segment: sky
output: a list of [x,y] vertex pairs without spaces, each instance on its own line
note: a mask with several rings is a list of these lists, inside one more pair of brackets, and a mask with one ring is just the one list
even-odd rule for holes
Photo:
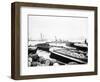
[[47,16],[33,15],[29,15],[28,18],[28,27],[29,39],[34,40],[39,40],[40,38],[40,34],[42,33],[45,39],[46,38],[48,40],[55,40],[55,36],[57,39],[68,40],[80,40],[88,37],[88,18],[78,17],[69,17],[65,16],[67,17],[59,16]]

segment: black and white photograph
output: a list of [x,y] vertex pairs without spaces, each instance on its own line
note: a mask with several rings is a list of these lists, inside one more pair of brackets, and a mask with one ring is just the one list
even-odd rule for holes
[[50,15],[41,15],[29,14],[27,18],[28,26],[28,61],[28,67],[46,66],[52,66],[69,65],[80,65],[87,64],[88,62],[88,19],[87,17],[75,16],[68,16]]
[[11,72],[13,80],[14,79],[28,79],[43,78],[62,77],[90,75],[96,75],[97,73],[97,22],[97,7],[87,6],[68,5],[60,4],[50,4],[34,3],[14,2],[16,3],[12,3],[12,51],[11,62],[12,68]]

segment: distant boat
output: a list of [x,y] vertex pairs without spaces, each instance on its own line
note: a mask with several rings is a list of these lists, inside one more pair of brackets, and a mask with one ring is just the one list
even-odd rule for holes
[[75,43],[73,47],[76,47],[76,49],[81,50],[85,52],[89,51],[88,50],[88,46],[86,44],[80,43]]
[[37,49],[41,49],[42,50],[50,52],[49,51],[50,45],[47,43],[41,43],[36,45],[37,47]]

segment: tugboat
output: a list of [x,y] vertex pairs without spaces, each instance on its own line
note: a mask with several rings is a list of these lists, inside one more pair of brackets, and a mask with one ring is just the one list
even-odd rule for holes
[[32,46],[28,47],[28,54],[32,53],[35,54],[37,50],[37,47],[33,47]]

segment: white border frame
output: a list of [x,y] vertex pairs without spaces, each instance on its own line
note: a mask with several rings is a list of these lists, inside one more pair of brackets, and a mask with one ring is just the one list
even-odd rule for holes
[[[65,73],[86,72],[94,72],[95,69],[94,68],[95,64],[94,66],[94,54],[95,56],[94,51],[94,11],[90,10],[92,11],[85,10],[65,9],[58,9],[52,8],[54,9],[46,8],[30,7],[21,7],[20,10],[20,35],[21,33],[20,42],[20,75],[34,75],[49,74]],[[88,46],[88,64],[84,65],[76,65],[74,66],[75,65],[61,66],[57,66],[47,67],[49,66],[43,67],[28,67],[27,64],[27,60],[28,56],[27,58],[28,54],[27,56],[28,51],[27,40],[28,36],[27,31],[27,15],[29,14],[35,14],[39,15],[37,14],[46,15],[58,15],[67,16],[65,15],[70,16],[77,16],[88,17],[88,43],[89,41]]]

